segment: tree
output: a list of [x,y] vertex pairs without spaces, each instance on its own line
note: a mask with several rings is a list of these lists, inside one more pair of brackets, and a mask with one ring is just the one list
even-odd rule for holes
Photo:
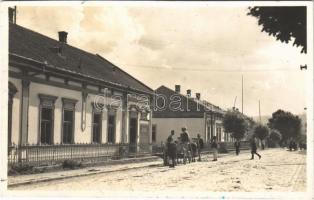
[[280,141],[286,141],[290,138],[296,138],[300,135],[301,131],[301,119],[297,116],[292,114],[292,113],[284,111],[280,109],[278,110],[272,114],[272,118],[269,119],[268,125],[271,129],[275,129],[279,131],[280,132],[282,136],[282,140]]
[[257,125],[254,130],[254,132],[255,136],[261,140],[262,144],[262,149],[264,149],[264,145],[263,140],[269,135],[269,131],[268,127],[260,124],[261,125]]
[[237,140],[241,140],[244,136],[245,133],[247,129],[247,124],[245,120],[243,114],[242,116],[239,112],[233,111],[227,111],[227,112],[224,117],[223,122],[223,126],[225,131],[231,133],[231,137],[235,138]]
[[261,125],[257,125],[254,130],[255,136],[261,140],[263,140],[269,135],[269,131],[268,127],[260,124]]
[[282,42],[288,43],[290,41],[294,38],[293,46],[302,47],[301,53],[307,53],[307,46],[306,23],[306,6],[301,6],[267,7],[262,7],[249,7],[248,15],[255,16],[258,20],[258,25],[261,25],[263,27],[261,31],[273,36],[278,40]]
[[274,146],[276,146],[282,138],[282,136],[278,130],[272,129],[270,132],[269,138],[271,142],[273,145]]

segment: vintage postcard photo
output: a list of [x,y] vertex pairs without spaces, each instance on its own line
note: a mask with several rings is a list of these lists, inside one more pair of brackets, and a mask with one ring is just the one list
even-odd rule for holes
[[2,100],[1,111],[1,176],[2,196],[13,197],[51,196],[132,197],[167,197],[214,198],[289,198],[306,199],[313,196],[313,27],[312,2],[293,1],[287,2],[228,2],[5,2],[1,3],[1,31],[3,42],[1,54],[1,95]]

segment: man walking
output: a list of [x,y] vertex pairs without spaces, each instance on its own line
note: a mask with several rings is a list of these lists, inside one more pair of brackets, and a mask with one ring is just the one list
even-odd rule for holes
[[251,160],[255,159],[254,158],[254,154],[256,154],[259,158],[260,159],[261,159],[261,155],[257,153],[257,148],[256,139],[255,135],[254,135],[251,142],[251,153],[252,155]]

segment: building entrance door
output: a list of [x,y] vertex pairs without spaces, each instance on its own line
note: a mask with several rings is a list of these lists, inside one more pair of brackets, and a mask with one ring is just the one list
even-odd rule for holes
[[130,118],[129,135],[130,146],[130,150],[131,152],[135,152],[136,151],[137,137],[137,124],[138,126],[137,118]]

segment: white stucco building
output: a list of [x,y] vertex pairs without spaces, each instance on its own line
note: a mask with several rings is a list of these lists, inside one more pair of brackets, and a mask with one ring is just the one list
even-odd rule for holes
[[11,20],[9,24],[9,65],[8,142],[8,146],[43,145],[49,145],[96,144],[115,144],[119,143],[130,144],[151,144],[151,132],[152,128],[151,117],[151,104],[153,97],[153,90],[104,58],[97,54],[92,54],[67,44],[67,32],[59,32],[59,40],[53,39],[18,25]]
[[180,85],[176,85],[175,90],[162,86],[155,90],[156,99],[153,114],[153,142],[159,144],[165,141],[170,134],[171,129],[175,131],[175,137],[179,137],[181,132],[181,127],[186,127],[191,138],[196,138],[199,133],[204,140],[204,141],[209,142],[213,136],[217,136],[219,142],[232,140],[228,134],[224,132],[222,122],[223,115],[225,111],[218,107],[200,98],[200,93],[196,93],[196,98],[191,98],[191,90],[187,90],[187,94],[181,94]]

